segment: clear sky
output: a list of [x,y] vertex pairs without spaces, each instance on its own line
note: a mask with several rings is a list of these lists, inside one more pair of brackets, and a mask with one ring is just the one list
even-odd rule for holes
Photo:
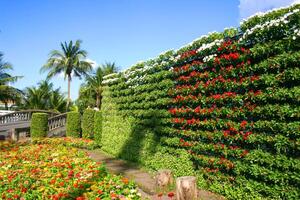
[[[25,76],[14,85],[21,90],[28,86],[34,86],[39,81],[44,79],[47,74],[40,74],[39,69],[46,61],[51,50],[60,48],[59,42],[79,39],[83,41],[82,48],[88,51],[88,58],[99,64],[106,61],[115,62],[121,69],[125,69],[139,61],[154,57],[160,53],[169,49],[176,49],[210,31],[221,31],[226,27],[237,27],[241,19],[259,11],[264,11],[275,7],[288,5],[295,0],[109,0],[9,0],[0,0],[1,15],[0,20],[0,49],[4,54],[4,59],[12,64],[14,68],[13,75],[21,75]],[[77,98],[79,86],[82,81],[74,78],[71,87],[71,95],[73,100]],[[56,87],[60,87],[66,92],[67,84],[62,77],[52,79]]]

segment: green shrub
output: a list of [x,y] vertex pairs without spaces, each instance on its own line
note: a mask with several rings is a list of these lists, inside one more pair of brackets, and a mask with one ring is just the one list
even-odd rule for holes
[[95,111],[89,108],[83,112],[83,114],[81,123],[82,133],[82,138],[94,139],[94,117]]
[[66,135],[69,137],[80,137],[81,128],[80,125],[80,113],[78,112],[72,111],[74,112],[69,112],[67,113],[66,128]]
[[30,128],[31,137],[34,138],[46,137],[47,136],[48,126],[48,114],[44,113],[33,113],[32,116]]
[[173,173],[175,177],[186,176],[191,175],[195,175],[195,172],[193,167],[193,163],[191,160],[191,156],[184,150],[177,149],[172,151],[170,151],[170,149],[165,148],[161,148],[159,151],[152,156],[148,157],[146,161],[145,162],[145,166],[150,169],[156,171],[160,169],[170,169]]
[[102,133],[102,112],[100,111],[98,111],[94,113],[94,139],[98,145],[101,145]]

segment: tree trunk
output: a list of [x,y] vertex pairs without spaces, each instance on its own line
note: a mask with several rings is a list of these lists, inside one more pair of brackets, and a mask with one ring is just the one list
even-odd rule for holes
[[66,110],[68,111],[68,110],[70,103],[71,100],[70,95],[70,88],[71,78],[71,74],[69,74],[68,77],[68,93],[67,102],[67,106]]
[[98,94],[96,94],[96,106],[99,110],[100,108],[100,95]]
[[5,100],[4,105],[5,103],[5,110],[8,110],[8,104]]
[[186,177],[181,177],[177,178],[176,183],[176,199],[179,200],[196,200],[197,198],[197,192],[196,177],[192,176],[184,176]]

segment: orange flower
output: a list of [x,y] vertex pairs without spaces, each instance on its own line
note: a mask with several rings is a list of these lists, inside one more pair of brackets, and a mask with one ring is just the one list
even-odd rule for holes
[[98,194],[101,194],[99,195],[103,194],[103,191],[102,190],[98,190]]
[[129,182],[130,181],[126,178],[122,178],[122,182],[125,184],[128,184]]
[[118,197],[117,194],[113,193],[110,194],[110,195],[112,199],[116,199]]

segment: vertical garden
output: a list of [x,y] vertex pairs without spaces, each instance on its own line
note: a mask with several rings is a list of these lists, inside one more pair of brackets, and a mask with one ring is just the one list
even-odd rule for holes
[[189,175],[197,175],[199,187],[205,188],[224,195],[230,199],[258,199],[262,198],[275,199],[300,199],[300,191],[300,87],[300,4],[251,17],[241,23],[239,29],[227,29],[220,33],[213,33],[202,37],[175,51],[168,51],[153,59],[139,63],[122,72],[106,76],[101,113],[102,124],[101,145],[104,150],[117,156],[140,164],[150,169],[156,170],[162,168],[171,168],[176,176]]

